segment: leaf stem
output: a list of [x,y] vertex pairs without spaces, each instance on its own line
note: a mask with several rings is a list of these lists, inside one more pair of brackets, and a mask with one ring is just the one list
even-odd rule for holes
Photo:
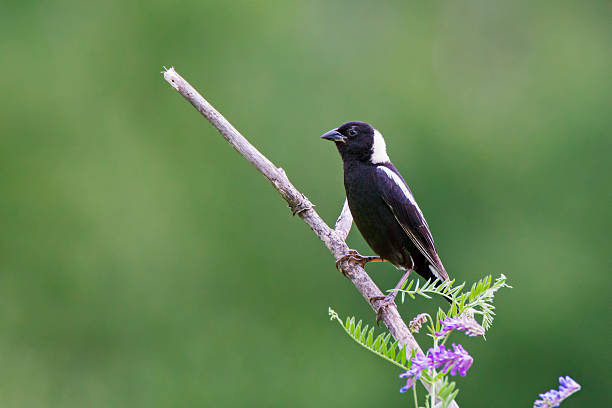
[[402,369],[404,371],[406,371],[410,368],[406,366],[397,361],[396,361],[385,354],[363,343],[351,333],[351,331],[346,328],[345,325],[333,309],[329,308],[330,312],[330,320],[336,320],[345,332],[358,344],[362,347],[378,356],[395,365]]
[[[431,369],[432,371],[432,376],[431,374],[432,380],[430,393],[431,397],[431,407],[433,408],[435,407],[436,395],[436,382],[435,378],[436,376],[436,372],[435,367]],[[433,346],[434,351],[437,350],[437,338],[434,334],[434,342]]]

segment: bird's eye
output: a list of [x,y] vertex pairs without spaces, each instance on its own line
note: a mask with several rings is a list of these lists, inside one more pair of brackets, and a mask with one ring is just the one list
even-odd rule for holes
[[351,129],[348,130],[348,134],[351,136],[355,136],[357,133],[357,131],[351,128]]

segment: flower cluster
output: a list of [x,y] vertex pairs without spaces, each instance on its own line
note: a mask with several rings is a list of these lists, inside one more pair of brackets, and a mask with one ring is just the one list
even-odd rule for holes
[[426,357],[422,352],[418,352],[411,360],[412,364],[410,369],[399,376],[401,378],[406,378],[407,380],[405,386],[400,388],[400,392],[404,393],[413,386],[415,385],[416,381],[420,378],[423,371],[431,368],[432,364],[432,360],[428,352],[428,356]]
[[459,315],[461,316],[453,317],[448,317],[445,319],[440,321],[442,327],[441,331],[434,334],[438,337],[446,335],[449,332],[453,330],[465,331],[465,334],[472,337],[475,336],[482,336],[486,333],[484,329],[475,319],[464,314]]
[[412,333],[418,333],[423,324],[427,321],[428,314],[426,313],[421,313],[411,320],[409,324],[409,328]]
[[434,362],[434,368],[443,366],[442,371],[447,372],[450,368],[450,375],[455,376],[458,372],[461,376],[465,376],[467,371],[473,363],[473,359],[461,345],[452,344],[453,351],[446,349],[444,345],[439,346],[432,354],[432,358]]
[[581,389],[580,385],[568,376],[564,377],[559,377],[560,386],[558,391],[554,389],[539,395],[541,399],[535,400],[533,407],[536,408],[545,408],[558,407],[564,399]]
[[423,370],[437,368],[443,366],[442,370],[446,371],[450,370],[450,374],[454,376],[458,373],[462,376],[465,376],[473,361],[472,357],[469,355],[461,345],[452,344],[453,350],[447,349],[442,345],[436,348],[430,348],[426,356],[421,353],[419,353],[411,360],[412,364],[410,369],[404,373],[400,374],[400,378],[407,378],[406,385],[399,390],[403,393],[414,386],[417,380],[421,377]]

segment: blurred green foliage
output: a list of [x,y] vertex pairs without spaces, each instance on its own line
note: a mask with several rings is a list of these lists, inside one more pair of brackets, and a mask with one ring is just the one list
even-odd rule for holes
[[[564,407],[609,406],[610,338],[610,135],[612,127],[610,1],[470,1],[412,2],[316,1],[145,2],[7,1],[0,12],[2,73],[0,81],[0,404],[7,407],[210,406],[236,407],[407,406],[410,400],[398,392],[401,382],[389,365],[363,353],[328,321],[327,307],[373,321],[375,316],[347,280],[335,270],[333,259],[304,223],[292,216],[274,190],[160,77],[161,65],[174,65],[317,205],[317,210],[331,224],[343,202],[341,162],[333,146],[318,139],[323,132],[347,120],[370,121],[385,135],[391,158],[409,182],[433,230],[440,254],[451,276],[470,283],[487,274],[506,274],[513,289],[498,296],[498,316],[486,342],[466,338],[463,344],[476,359],[468,377],[459,380],[461,406],[529,407],[540,392],[553,388],[559,375],[570,375],[584,387]],[[381,286],[391,288],[400,275],[389,264],[367,266]],[[406,320],[434,305],[417,302],[399,307]],[[348,243],[365,254],[369,250],[354,229]]]

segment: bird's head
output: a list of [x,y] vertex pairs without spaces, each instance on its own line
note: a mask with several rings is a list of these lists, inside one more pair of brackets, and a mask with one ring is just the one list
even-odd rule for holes
[[343,160],[344,161],[358,160],[375,164],[389,162],[389,158],[386,152],[386,145],[384,139],[380,133],[370,125],[364,122],[353,121],[345,123],[337,128],[329,131],[320,137],[324,139],[334,141]]

